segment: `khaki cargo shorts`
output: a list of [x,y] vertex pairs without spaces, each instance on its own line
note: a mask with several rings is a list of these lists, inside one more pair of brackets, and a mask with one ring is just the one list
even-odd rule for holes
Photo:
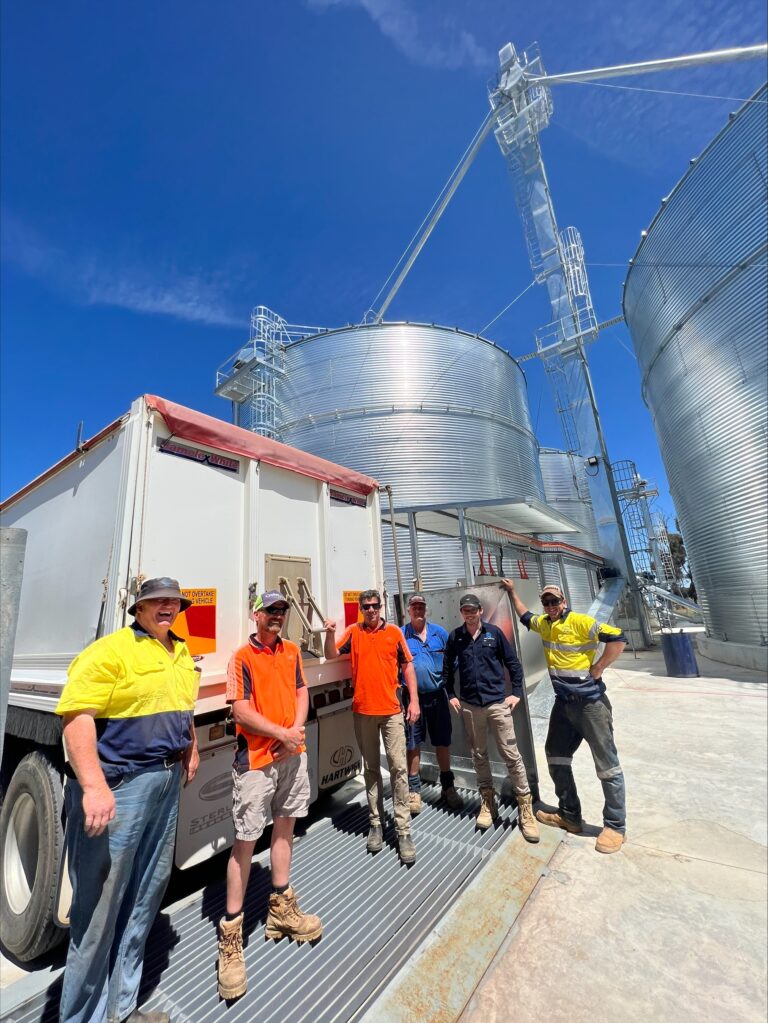
[[303,753],[268,765],[262,768],[241,773],[233,770],[233,817],[236,837],[243,841],[255,841],[260,837],[270,820],[276,817],[307,817],[310,795],[310,786],[307,765],[307,754]]

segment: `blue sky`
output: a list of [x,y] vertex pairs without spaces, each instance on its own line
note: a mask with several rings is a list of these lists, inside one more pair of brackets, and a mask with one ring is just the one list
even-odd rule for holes
[[[509,40],[521,48],[536,40],[551,72],[755,43],[766,38],[764,3],[753,0],[612,2],[523,4],[468,0],[137,0],[129,4],[4,0],[2,7],[2,434],[0,490],[6,496],[73,448],[78,421],[92,434],[148,390],[228,419],[228,405],[213,395],[214,369],[246,339],[251,306],[266,303],[292,322],[332,326],[360,320],[486,113],[486,81],[496,73],[498,49]],[[618,314],[625,269],[643,230],[689,163],[765,75],[761,61],[620,81],[634,87],[730,97],[714,99],[583,85],[562,86],[554,92],[554,117],[541,139],[560,226],[576,225],[583,236],[598,319]],[[489,139],[390,310],[390,318],[437,322],[475,331],[487,324],[531,280],[526,251],[503,158]],[[611,458],[630,458],[663,489],[662,509],[672,510],[627,331],[623,327],[604,332],[589,354]],[[487,332],[515,356],[532,350],[534,330],[550,320],[544,289],[534,288]],[[531,408],[542,444],[561,445],[558,427],[540,366],[526,364]]]

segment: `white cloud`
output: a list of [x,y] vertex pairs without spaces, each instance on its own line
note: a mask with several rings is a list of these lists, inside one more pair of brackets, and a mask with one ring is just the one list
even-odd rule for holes
[[413,63],[429,67],[452,70],[465,67],[491,72],[494,62],[494,54],[480,45],[475,35],[444,15],[435,15],[436,9],[422,2],[419,10],[407,0],[307,0],[308,7],[320,10],[336,7],[358,7],[365,11],[380,31]]
[[27,275],[43,281],[56,290],[65,294],[80,304],[111,306],[142,314],[170,316],[180,320],[218,326],[243,326],[248,320],[243,316],[236,316],[224,298],[225,287],[215,275],[200,273],[182,273],[172,266],[151,271],[132,265],[119,265],[99,255],[74,255],[44,238],[12,214],[3,212],[3,260],[14,265]]

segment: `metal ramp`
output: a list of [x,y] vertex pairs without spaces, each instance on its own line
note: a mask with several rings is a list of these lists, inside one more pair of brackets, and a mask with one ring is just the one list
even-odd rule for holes
[[[201,893],[159,916],[149,937],[140,1003],[142,1008],[169,1011],[175,1023],[287,1023],[349,1023],[360,1018],[386,984],[424,940],[462,890],[513,831],[518,808],[502,803],[497,824],[483,834],[475,829],[474,818],[479,808],[477,794],[463,790],[465,809],[457,814],[438,804],[440,788],[423,785],[424,809],[411,825],[418,855],[416,864],[407,868],[398,861],[391,819],[385,832],[385,849],[375,857],[366,853],[367,809],[358,801],[311,825],[295,842],[292,878],[304,910],[321,915],[325,936],[313,946],[263,940],[263,929],[270,886],[268,849],[255,859],[246,900],[246,960],[250,990],[239,1000],[230,1004],[219,1001],[216,988],[216,924],[224,910],[224,878],[219,875]],[[1,1018],[8,1023],[56,1023],[61,979],[45,992]]]

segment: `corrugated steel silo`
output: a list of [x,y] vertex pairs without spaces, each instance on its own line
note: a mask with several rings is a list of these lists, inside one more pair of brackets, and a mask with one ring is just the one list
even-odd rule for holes
[[766,448],[767,409],[766,266],[767,239],[766,192],[768,181],[765,102],[768,90],[764,88],[739,110],[695,162],[663,203],[635,255],[624,288],[624,311],[642,372],[644,400],[651,411],[709,637],[758,647],[768,642],[768,452]]
[[[573,453],[560,450],[545,448],[540,451],[539,458],[543,481],[544,493],[547,504],[583,526],[582,531],[562,537],[568,544],[595,553],[600,553],[600,544],[585,471],[584,460]],[[583,562],[578,563],[565,557],[563,563],[566,584],[571,606],[578,611],[585,612],[592,602],[594,594],[594,582],[590,575],[590,571]]]
[[[292,343],[285,350],[285,374],[279,385],[279,437],[287,443],[368,473],[391,487],[398,507],[501,498],[512,500],[543,495],[537,444],[531,424],[524,373],[508,353],[486,339],[442,326],[405,323],[360,324],[317,334]],[[429,587],[452,585],[465,575],[460,545],[449,538],[424,538],[419,547],[422,584]],[[398,529],[404,585],[410,587],[413,576],[406,530]],[[384,559],[389,586],[394,586],[392,543],[388,530],[384,530]]]
[[285,375],[279,384],[280,439],[295,446],[371,474],[382,483],[391,485],[399,506],[476,499],[542,497],[537,442],[531,425],[524,373],[507,352],[481,337],[439,326],[402,323],[384,323],[352,326],[317,334],[289,345],[285,352]]

